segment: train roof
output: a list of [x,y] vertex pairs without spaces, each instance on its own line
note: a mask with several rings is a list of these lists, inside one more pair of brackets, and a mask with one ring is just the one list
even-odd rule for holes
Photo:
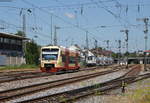
[[45,46],[41,47],[42,49],[47,48],[61,48],[58,46]]
[[40,49],[42,49],[46,48],[44,49],[49,48],[56,48],[66,51],[64,50],[68,50],[72,52],[79,52],[75,50],[72,50],[68,48],[61,46],[44,46]]

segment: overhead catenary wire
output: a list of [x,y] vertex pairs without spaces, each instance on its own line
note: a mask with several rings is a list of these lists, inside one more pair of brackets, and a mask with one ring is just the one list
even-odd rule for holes
[[[98,28],[103,28],[104,27],[104,28],[110,28],[113,27],[113,26],[110,25],[102,25],[103,27],[100,26]],[[85,29],[85,30],[88,30],[88,28],[85,28],[85,27],[81,26],[81,28]],[[127,27],[132,26],[132,25],[127,25]],[[120,26],[116,26],[114,25],[114,27],[120,27]],[[34,7],[31,7],[31,8],[38,9]],[[116,15],[119,15],[116,13]],[[114,0],[112,0],[113,2]],[[46,19],[44,19],[46,21]],[[48,22],[46,24],[47,25]],[[74,28],[74,26],[72,26]],[[92,32],[89,30],[90,32]],[[130,5],[130,4],[129,5]],[[141,5],[141,4],[140,4]],[[80,5],[79,6],[80,6]],[[109,6],[108,6],[109,7]],[[110,10],[111,10],[111,9]],[[48,24],[49,25],[49,24]],[[76,24],[75,24],[76,25]],[[122,25],[121,25],[122,26]]]
[[[99,4],[100,2],[102,6],[101,6],[98,4],[93,0],[90,0],[96,3],[94,4],[96,5],[100,8],[102,8],[110,14],[116,19],[117,19],[120,24],[122,24],[121,21],[122,20],[129,25],[132,25],[128,22],[130,21],[125,20],[121,17],[114,13],[110,10],[106,7],[108,6],[104,6],[106,5],[100,0],[98,0],[99,2]],[[124,25],[125,28],[128,28],[126,27],[128,26]]]
[[[76,25],[79,26],[79,22],[77,14],[78,12],[76,10],[74,11],[76,20]],[[59,3],[63,6],[66,5],[61,2],[60,1],[58,2],[58,0],[55,0],[55,1]],[[69,8],[68,6],[67,8]]]
[[43,12],[53,16],[54,17],[55,17],[60,20],[69,25],[71,25],[76,28],[82,31],[87,32],[88,32],[89,36],[91,36],[93,39],[93,35],[92,37],[93,33],[90,32],[84,28],[83,28],[72,23],[64,19],[63,18],[56,15],[50,12],[35,5],[31,3],[26,0],[22,0],[23,2],[27,4],[32,6],[33,7],[38,9]]
[[[36,32],[36,36],[38,36],[38,37],[40,36],[40,37],[43,37],[39,39],[44,40],[44,38],[47,39],[47,37],[49,37],[48,35],[39,32]],[[19,29],[20,27],[18,27],[17,25],[11,24],[12,25],[14,26],[8,27],[11,28],[13,31],[14,29],[16,30],[19,31],[20,29]],[[31,34],[32,36],[35,36],[34,34]],[[43,35],[45,35],[43,36]],[[9,23],[10,24],[10,23]],[[18,28],[18,29],[17,28]],[[43,39],[42,39],[43,38]]]
[[[0,20],[3,24],[6,24],[9,25],[7,28],[5,28],[6,30],[11,29],[14,30],[15,29],[16,31],[20,31],[23,28],[22,25],[21,26],[18,26],[18,25],[9,22],[5,20]],[[35,32],[35,30],[37,30],[37,29],[43,29],[39,27],[39,28],[37,27],[36,21],[34,22],[36,24],[34,25],[35,27],[29,26],[27,28],[31,32]],[[36,16],[35,14],[34,11],[30,11],[30,12],[33,12],[34,20],[36,20],[36,17],[35,17]],[[19,12],[21,12],[22,10],[29,10],[29,9],[19,9]],[[18,18],[16,21],[20,21]],[[48,35],[43,35],[48,37]],[[11,16],[14,17],[14,16]],[[21,10],[21,11],[20,10]],[[21,14],[22,14],[22,13]],[[21,16],[21,15],[20,15]],[[2,21],[3,21],[3,22]],[[30,34],[31,35],[31,34]]]
[[[16,29],[17,31],[21,29],[19,28],[24,28],[22,27],[17,25],[9,22],[7,22],[4,20],[0,19],[0,22],[2,22],[6,24],[11,25],[11,28],[9,25],[9,28]],[[35,33],[38,34],[46,36],[44,37],[46,38],[50,36],[48,35],[43,33],[37,32]],[[32,27],[28,27],[28,29],[32,29]],[[33,35],[34,35],[34,34],[33,33]]]
[[[41,17],[40,20],[41,20],[47,25],[52,25],[50,24],[43,19]],[[35,10],[35,8],[17,8],[20,9],[27,9],[25,10],[31,9]],[[9,6],[2,6],[3,7],[11,7]],[[16,8],[18,7],[14,7],[12,8]],[[111,0],[114,1],[116,0]],[[35,12],[34,15],[35,17]],[[55,0],[55,1],[56,1],[57,0]],[[133,26],[134,26],[134,25],[133,24]],[[116,27],[116,26],[115,25],[115,27]],[[1,7],[1,6],[0,6],[0,7]]]
[[[96,8],[96,6],[94,6],[96,2],[98,4],[100,3],[96,1],[95,3],[91,2],[76,4],[72,4],[57,6],[58,5],[54,6],[44,6],[38,7],[44,9],[45,8],[49,9],[58,10],[56,9],[60,10],[63,9],[61,10],[68,9],[81,9],[82,5],[83,6],[88,8],[89,5],[89,8]],[[5,8],[18,9],[18,10],[23,9],[34,9],[34,7],[27,8],[23,7],[13,6],[9,6],[5,5],[7,6],[0,6],[0,8]],[[128,7],[135,7],[138,8],[136,7],[146,6],[150,6],[150,4],[146,3],[148,4],[140,3],[140,2],[136,4],[128,4]],[[127,5],[125,4],[121,4],[121,7],[126,8]],[[107,5],[107,7],[116,7],[116,5]],[[110,2],[114,1],[116,0],[113,0]],[[90,6],[91,5],[93,6]]]

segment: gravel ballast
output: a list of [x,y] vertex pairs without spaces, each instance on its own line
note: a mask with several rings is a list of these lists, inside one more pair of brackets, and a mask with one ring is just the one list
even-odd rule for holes
[[[148,94],[149,96],[150,92],[150,78],[143,80],[133,83],[129,85],[128,84],[126,88],[126,92],[125,94],[121,93],[121,89],[119,89],[113,90],[108,93],[107,93],[104,95],[94,95],[88,96],[84,98],[78,99],[80,100],[75,101],[75,103],[148,103],[150,102],[141,101],[144,96]],[[140,74],[150,73],[150,71],[144,72],[143,70]]]
[[51,94],[57,93],[70,90],[80,88],[87,86],[93,85],[94,84],[103,82],[108,81],[115,78],[122,76],[125,72],[126,71],[119,71],[117,72],[112,73],[105,75],[101,76],[86,80],[79,82],[66,85],[62,87],[53,88],[51,89],[36,93],[33,94],[28,96],[23,97],[13,100],[12,100],[7,103],[12,103],[20,101],[29,99],[37,97],[45,96]]
[[77,76],[82,75],[84,75],[92,73],[104,71],[112,69],[110,68],[106,68],[108,69],[99,68],[101,69],[96,69],[92,71],[91,70],[85,71],[76,72],[72,73],[68,73],[64,74],[56,75],[49,76],[36,78],[27,79],[14,81],[4,83],[0,83],[0,91],[6,90],[9,89],[21,87],[35,84],[42,83],[50,81],[54,81],[56,80],[68,78]]

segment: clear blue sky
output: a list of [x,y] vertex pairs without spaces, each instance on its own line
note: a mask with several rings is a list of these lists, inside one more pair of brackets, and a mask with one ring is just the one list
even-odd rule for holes
[[[0,28],[0,32],[12,33],[16,33],[18,30],[22,30],[22,14],[26,14],[27,37],[35,39],[36,42],[41,45],[45,45],[50,44],[51,26],[51,12],[53,15],[53,33],[54,31],[54,25],[61,27],[57,30],[58,38],[58,42],[60,45],[67,46],[71,45],[72,43],[77,44],[81,46],[85,46],[85,34],[86,34],[85,30],[88,30],[89,34],[89,40],[90,48],[94,46],[94,38],[98,40],[98,46],[106,47],[106,43],[105,40],[110,40],[110,46],[112,51],[117,51],[117,44],[116,40],[122,40],[122,46],[125,46],[125,34],[119,30],[129,29],[129,50],[131,51],[144,50],[144,35],[143,31],[144,29],[144,25],[143,21],[136,21],[136,18],[142,18],[146,17],[150,18],[150,0],[6,0],[12,2],[2,2],[4,0],[0,0],[0,27],[7,28],[3,30]],[[149,34],[148,49],[150,49],[150,32]],[[34,38],[35,34],[39,38]],[[30,9],[31,13],[26,10]],[[137,24],[139,26],[133,26]]]

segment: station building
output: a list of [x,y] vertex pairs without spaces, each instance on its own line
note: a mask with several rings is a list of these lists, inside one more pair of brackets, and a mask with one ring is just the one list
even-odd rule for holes
[[24,40],[28,39],[20,36],[19,36],[11,34],[1,33],[0,34],[0,66],[5,65],[18,65],[25,64],[25,61],[23,49],[23,40]]

